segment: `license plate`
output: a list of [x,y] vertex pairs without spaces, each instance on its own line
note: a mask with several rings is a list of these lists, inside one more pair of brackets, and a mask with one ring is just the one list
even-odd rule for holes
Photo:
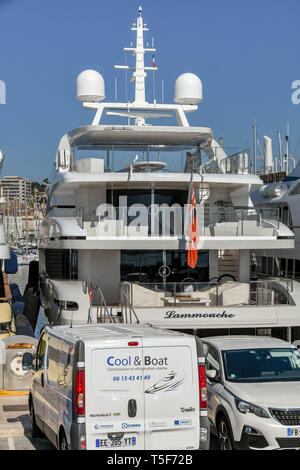
[[119,438],[113,439],[104,438],[102,439],[96,439],[96,447],[99,448],[121,447],[131,447],[136,445],[136,437],[125,437],[127,438],[117,439]]
[[296,428],[288,428],[287,431],[287,435],[290,437],[300,437],[300,427]]

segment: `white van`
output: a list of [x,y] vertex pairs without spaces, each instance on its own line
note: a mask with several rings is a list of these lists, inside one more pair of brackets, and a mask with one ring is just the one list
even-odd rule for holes
[[58,449],[95,449],[104,450],[112,447],[118,449],[209,449],[209,428],[207,415],[205,361],[201,342],[194,336],[147,326],[93,324],[87,325],[46,327],[42,332],[35,357],[30,354],[24,355],[23,368],[33,368],[34,372],[29,401],[33,437],[42,431]]

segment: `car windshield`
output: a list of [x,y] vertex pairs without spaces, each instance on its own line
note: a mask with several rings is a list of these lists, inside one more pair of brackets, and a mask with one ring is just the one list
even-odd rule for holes
[[243,383],[254,382],[300,381],[300,354],[298,350],[293,348],[260,348],[258,349],[228,350],[223,352],[223,357],[226,381],[235,382],[239,382]]

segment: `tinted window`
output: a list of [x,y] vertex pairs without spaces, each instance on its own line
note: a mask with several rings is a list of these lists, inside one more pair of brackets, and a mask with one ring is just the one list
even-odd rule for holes
[[254,382],[272,382],[300,380],[300,353],[297,349],[287,348],[282,348],[262,349],[233,350],[223,351],[224,365],[226,380],[233,382],[243,382],[247,383]]

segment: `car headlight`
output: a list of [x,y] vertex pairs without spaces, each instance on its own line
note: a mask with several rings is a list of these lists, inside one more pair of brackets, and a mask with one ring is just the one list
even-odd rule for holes
[[235,399],[235,403],[238,410],[240,412],[244,414],[248,413],[252,413],[259,417],[265,418],[269,418],[269,416],[267,412],[262,408],[254,404],[247,402],[236,397]]

